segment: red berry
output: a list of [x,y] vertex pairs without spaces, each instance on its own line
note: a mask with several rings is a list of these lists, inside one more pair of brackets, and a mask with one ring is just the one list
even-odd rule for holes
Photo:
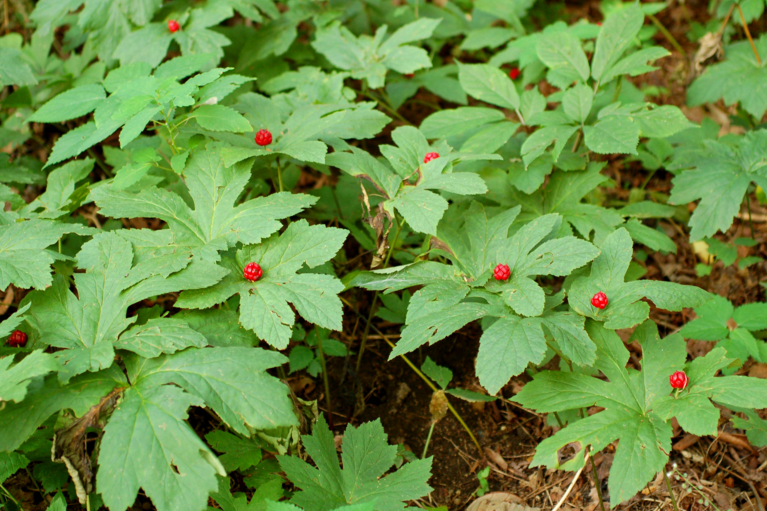
[[684,371],[675,371],[669,378],[670,383],[673,389],[685,389],[689,383],[689,379]]
[[504,281],[508,280],[511,274],[509,266],[505,264],[498,264],[494,270],[494,278],[500,281]]
[[243,274],[244,274],[244,278],[252,282],[259,280],[263,274],[263,271],[259,264],[255,263],[250,263],[245,266]]
[[168,20],[168,30],[172,33],[174,33],[180,30],[180,26],[178,22],[179,21],[174,20],[170,19],[172,20]]
[[601,27],[602,26],[602,22],[597,22],[597,24],[596,22],[597,26]]
[[591,300],[591,304],[595,307],[599,309],[604,309],[608,304],[608,299],[604,292],[600,291],[593,296]]
[[8,344],[12,347],[24,347],[27,343],[28,338],[26,333],[19,330],[14,330],[8,339]]
[[435,159],[439,158],[439,153],[435,152],[430,152],[425,155],[423,162],[425,164]]
[[270,131],[264,129],[260,129],[257,133],[255,137],[255,142],[260,146],[265,146],[271,144],[272,140],[272,135]]
[[515,67],[509,71],[509,76],[512,80],[516,80],[520,75],[520,71],[519,68]]
[[403,75],[406,79],[411,79],[415,77],[414,73],[408,73]]

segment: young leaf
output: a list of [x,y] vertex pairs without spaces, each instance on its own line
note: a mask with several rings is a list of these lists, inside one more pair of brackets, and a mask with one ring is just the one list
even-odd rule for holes
[[317,469],[295,456],[279,456],[280,465],[290,479],[301,491],[295,493],[290,502],[307,509],[329,511],[348,505],[371,504],[374,511],[394,511],[404,509],[404,502],[422,497],[433,490],[426,484],[431,475],[431,458],[408,463],[398,470],[386,476],[383,474],[394,465],[397,449],[387,444],[387,437],[379,420],[363,424],[358,428],[348,425],[344,435],[342,459],[344,468],[339,467],[332,434],[321,415],[312,434],[303,438],[306,450],[316,464]]
[[511,79],[502,71],[498,68],[488,64],[459,64],[459,78],[461,85],[467,94],[479,100],[504,108],[515,110],[520,107],[520,99],[517,91]]

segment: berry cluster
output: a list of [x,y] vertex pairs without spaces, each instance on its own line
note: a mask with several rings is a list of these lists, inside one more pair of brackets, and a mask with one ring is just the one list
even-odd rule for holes
[[172,20],[168,20],[168,30],[172,33],[174,33],[180,30],[180,25],[177,20],[170,19]]
[[271,132],[265,129],[260,129],[257,133],[255,137],[255,141],[257,145],[261,146],[265,146],[271,144],[272,140],[273,140]]
[[254,282],[260,279],[263,275],[263,271],[259,264],[252,262],[245,266],[243,274],[245,279]]
[[509,76],[512,80],[516,80],[520,75],[520,71],[519,68],[515,67],[509,71]]
[[501,281],[505,281],[509,279],[511,274],[509,266],[505,264],[498,264],[494,270],[494,279]]
[[608,304],[608,299],[604,292],[600,291],[594,295],[591,299],[591,304],[595,307],[599,309],[604,309]]
[[439,158],[439,153],[435,152],[430,152],[425,155],[423,162],[425,164],[435,159]]
[[669,378],[670,383],[673,389],[685,389],[689,383],[689,379],[684,371],[675,371]]
[[19,330],[14,330],[8,339],[8,345],[12,347],[24,347],[27,343],[28,338],[26,333]]

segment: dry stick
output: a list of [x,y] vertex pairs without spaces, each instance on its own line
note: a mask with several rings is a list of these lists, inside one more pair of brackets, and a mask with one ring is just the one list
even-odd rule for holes
[[572,480],[565,493],[554,508],[551,510],[554,511],[559,510],[566,500],[571,492],[575,484],[586,465],[590,456],[590,451],[587,451],[584,461],[584,465],[578,470]]
[[[484,456],[484,452],[476,438],[471,430],[449,401],[447,403],[448,408],[466,431],[479,451],[481,456]],[[435,392],[439,390],[406,356],[400,355],[401,358],[410,366],[412,370],[418,374],[425,383]],[[396,346],[389,340],[387,335],[385,334],[370,322],[370,327],[380,335],[382,339],[386,341],[393,350]],[[355,314],[364,319],[364,316],[355,309],[349,301],[342,297],[340,297],[343,303],[345,303]]]
[[742,10],[740,4],[735,4],[739,12],[743,28],[747,37],[749,41],[757,61],[757,62],[760,67],[762,63],[757,49],[751,35]]

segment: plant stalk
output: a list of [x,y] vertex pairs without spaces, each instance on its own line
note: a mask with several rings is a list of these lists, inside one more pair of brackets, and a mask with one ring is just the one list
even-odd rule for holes
[[752,240],[755,240],[754,228],[753,226],[751,209],[750,202],[750,198],[748,192],[746,194],[746,199],[748,215],[750,231]]
[[676,500],[675,496],[674,496],[671,484],[667,474],[664,469],[663,474],[666,482],[668,490],[672,503],[674,510],[675,511],[679,511]]
[[593,456],[591,459],[592,471],[596,489],[601,511],[605,511],[605,509],[602,492],[601,485],[598,475]]
[[756,60],[758,65],[761,66],[762,62],[759,54],[751,35],[747,24],[741,7],[739,3],[734,5],[736,5],[739,12],[743,28],[754,53]]
[[682,55],[685,55],[685,51],[674,37],[658,19],[655,15],[649,14],[648,17],[674,48],[678,52]]
[[323,350],[321,337],[316,327],[314,331],[316,336],[318,348],[318,354],[322,368],[326,399],[326,404],[328,409],[329,425],[332,430],[333,427],[333,421],[332,414],[333,412],[331,400],[331,396],[325,356]]
[[422,455],[421,459],[424,459],[426,456],[434,428],[436,424],[436,421],[432,421],[427,437],[424,449]]
[[[370,310],[366,321],[365,330],[364,330],[357,361],[355,368],[355,372],[359,375],[363,355],[365,350],[367,340],[372,323],[372,319],[379,296],[379,291],[376,291],[374,295]],[[391,244],[385,260],[384,261],[383,268],[387,267],[394,249],[394,248],[402,230],[402,224],[399,224],[392,243]]]

